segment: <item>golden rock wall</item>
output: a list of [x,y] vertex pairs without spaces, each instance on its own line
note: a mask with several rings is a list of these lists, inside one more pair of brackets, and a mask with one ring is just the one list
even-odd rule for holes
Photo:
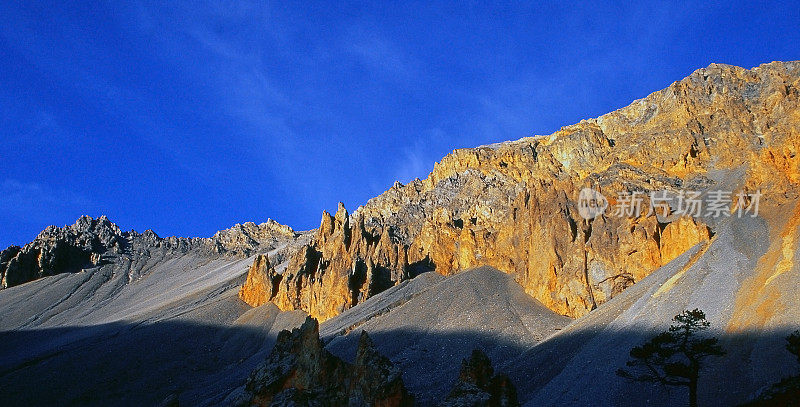
[[513,275],[529,294],[556,312],[573,317],[582,316],[695,245],[710,239],[714,232],[705,218],[648,213],[649,199],[645,198],[640,215],[616,216],[610,211],[589,221],[581,217],[576,204],[579,191],[586,186],[600,191],[614,206],[620,193],[662,191],[729,189],[733,192],[763,190],[763,200],[796,200],[800,174],[800,93],[800,63],[771,63],[751,70],[714,64],[620,110],[564,128],[553,134],[453,152],[437,163],[428,178],[394,186],[350,215],[341,204],[335,216],[325,213],[313,239],[293,255],[285,272],[260,278],[261,266],[253,268],[240,296],[253,306],[267,298],[283,309],[301,309],[323,321],[400,282],[430,269],[445,275],[486,264]]

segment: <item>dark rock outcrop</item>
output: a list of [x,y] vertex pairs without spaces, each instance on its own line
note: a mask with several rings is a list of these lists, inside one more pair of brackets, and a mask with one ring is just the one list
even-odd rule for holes
[[402,371],[387,358],[379,353],[366,331],[362,331],[359,341],[355,363],[351,372],[351,393],[355,395],[360,404],[376,406],[409,406],[414,405],[414,399],[406,389],[402,379]]
[[378,353],[365,331],[360,338],[355,364],[348,364],[326,350],[319,336],[319,325],[315,319],[308,317],[302,326],[291,331],[282,331],[279,335],[275,346],[265,362],[252,372],[241,395],[237,397],[236,404],[247,406],[380,406],[389,407],[414,405],[414,399],[404,387],[400,370],[386,358]]
[[84,215],[75,224],[61,228],[50,226],[40,233],[34,241],[22,247],[12,246],[0,253],[0,276],[3,288],[18,285],[42,277],[65,272],[75,272],[85,267],[96,265],[101,261],[101,254],[110,251],[120,253],[127,247],[128,243],[117,226],[110,222],[105,216],[95,219]]
[[765,390],[754,400],[740,405],[740,407],[764,407],[787,406],[796,406],[800,405],[800,376],[793,376],[782,380],[778,383]]
[[[796,406],[800,405],[800,374],[783,378],[781,381],[761,392],[757,398],[750,402],[742,405],[742,407],[771,406]],[[786,349],[797,358],[798,363],[800,363],[800,331],[796,331],[786,338],[787,342]]]
[[476,348],[469,358],[462,361],[462,365],[458,380],[445,401],[438,406],[443,407],[508,407],[519,406],[516,389],[507,376],[503,374],[495,375],[490,360],[486,354]]
[[49,226],[31,242],[22,247],[12,246],[0,252],[0,288],[11,287],[44,277],[62,273],[73,273],[124,257],[131,262],[147,261],[151,251],[183,253],[193,250],[200,254],[217,255],[247,256],[255,252],[273,248],[283,243],[295,240],[299,235],[290,228],[271,220],[258,225],[250,222],[220,231],[210,238],[187,238],[173,237],[161,238],[151,230],[140,233],[133,231],[122,231],[104,215],[97,218],[82,216],[72,225],[61,227]]

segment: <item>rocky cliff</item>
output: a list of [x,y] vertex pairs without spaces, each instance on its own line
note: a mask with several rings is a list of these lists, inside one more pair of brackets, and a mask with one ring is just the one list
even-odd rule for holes
[[494,370],[491,361],[485,353],[476,348],[469,358],[462,361],[459,377],[453,389],[444,402],[439,404],[439,407],[515,407],[520,405],[517,399],[516,389],[507,376],[502,374],[494,375]]
[[50,226],[43,231],[31,242],[22,247],[12,246],[0,252],[0,288],[12,287],[43,277],[63,273],[71,273],[121,259],[136,263],[150,260],[150,250],[178,254],[191,251],[210,256],[226,255],[231,256],[248,256],[253,252],[270,250],[293,241],[299,236],[290,228],[271,220],[259,225],[250,222],[217,232],[212,238],[199,238],[159,237],[150,229],[141,234],[134,231],[123,232],[104,215],[96,219],[84,215],[72,225],[62,227]]
[[[729,192],[728,207],[753,203],[746,195],[762,191],[761,201],[776,203],[797,199],[800,180],[800,62],[773,62],[749,70],[716,63],[612,113],[563,128],[556,133],[470,149],[456,150],[437,164],[427,178],[404,185],[398,183],[351,214],[341,205],[335,215],[325,214],[311,242],[293,253],[285,271],[271,270],[266,262],[255,263],[241,297],[255,306],[269,299],[284,310],[301,309],[324,321],[391,286],[429,269],[447,275],[475,266],[489,265],[512,275],[530,295],[558,313],[577,318],[600,305],[697,244],[714,237],[714,217],[682,215],[673,204],[653,211],[649,194],[663,191],[675,201],[687,190],[707,197],[717,189]],[[591,219],[580,216],[579,192],[587,186],[606,196],[610,211]],[[643,197],[641,213],[609,213],[634,191]]]
[[[685,309],[703,308],[728,354],[704,368],[700,404],[738,405],[761,394],[783,378],[798,374],[794,358],[785,349],[785,337],[799,328],[800,308],[796,289],[800,283],[800,156],[800,91],[800,62],[771,63],[750,70],[715,64],[616,112],[570,126],[550,135],[456,151],[444,158],[426,179],[395,186],[350,214],[341,204],[335,214],[324,213],[319,229],[302,235],[276,223],[238,225],[207,239],[161,238],[152,232],[123,232],[106,218],[82,218],[72,226],[47,228],[32,243],[0,252],[0,343],[0,377],[5,405],[154,405],[163,399],[187,405],[224,405],[224,400],[258,404],[304,402],[328,396],[351,403],[377,401],[390,405],[406,404],[411,391],[420,405],[495,400],[512,403],[511,380],[523,405],[673,405],[686,398],[678,391],[622,381],[613,373],[629,359],[629,350],[666,328],[671,317]],[[729,191],[723,210],[755,205],[760,190],[760,215],[680,214],[678,202],[696,192],[705,204],[716,191]],[[609,207],[603,215],[583,217],[580,196],[586,186],[606,196]],[[273,364],[267,356],[280,331],[301,325],[305,311],[327,321],[319,329],[315,322],[294,333],[282,333]],[[481,355],[466,360],[459,378],[457,362],[479,347],[510,380],[494,379]],[[642,194],[641,214],[614,213],[633,191]],[[649,212],[649,192],[666,191],[673,200],[669,206]],[[265,359],[245,388],[245,377]]]
[[324,406],[372,406],[395,407],[414,406],[414,399],[405,388],[400,371],[387,359],[378,353],[366,332],[361,333],[355,362],[350,364],[338,358],[325,349],[319,335],[319,326],[316,320],[307,318],[303,325],[291,331],[282,331],[278,336],[275,346],[264,363],[252,372],[243,391],[237,393],[229,400],[234,404],[244,406],[287,406],[291,405]]

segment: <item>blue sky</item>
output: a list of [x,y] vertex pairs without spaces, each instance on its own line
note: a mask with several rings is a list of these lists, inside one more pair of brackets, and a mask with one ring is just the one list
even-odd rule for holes
[[321,210],[334,210],[340,200],[351,210],[387,189],[393,182],[425,177],[434,163],[453,149],[554,132],[560,127],[619,108],[715,61],[750,67],[769,61],[800,59],[800,5],[796,2],[766,4],[733,2],[720,6],[695,2],[644,2],[634,8],[598,2],[589,7],[567,2],[490,6],[477,2],[455,6],[448,2],[351,3],[325,2],[44,2],[4,1],[0,11],[0,247],[29,241],[48,224],[67,225],[83,214],[108,216],[124,229],[154,229],[159,235],[208,236],[237,222],[275,220],[303,230],[318,226]]

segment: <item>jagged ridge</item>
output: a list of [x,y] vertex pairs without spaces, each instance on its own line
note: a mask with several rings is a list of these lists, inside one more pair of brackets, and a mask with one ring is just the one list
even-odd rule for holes
[[292,240],[299,236],[289,227],[270,220],[259,225],[249,222],[218,232],[211,238],[190,238],[172,237],[162,238],[149,229],[142,233],[134,231],[122,231],[104,215],[97,218],[82,216],[72,225],[61,227],[49,226],[31,242],[22,247],[12,245],[0,253],[0,288],[7,288],[55,274],[76,272],[86,268],[96,267],[119,256],[126,256],[136,261],[147,257],[150,250],[158,249],[176,253],[185,253],[192,250],[201,254],[214,255],[248,256],[254,252],[274,247],[283,242]]
[[338,358],[325,349],[319,335],[319,326],[317,321],[309,317],[301,326],[290,331],[285,330],[279,333],[275,346],[266,360],[250,375],[244,388],[234,393],[229,399],[230,404],[241,406],[318,405],[409,407],[414,405],[414,397],[405,389],[400,371],[387,359],[378,353],[366,332],[361,333],[355,363],[350,364]]
[[312,242],[295,253],[286,271],[269,276],[276,284],[263,296],[284,309],[301,309],[323,320],[336,315],[379,291],[431,268],[445,275],[476,266],[489,265],[513,275],[528,293],[556,312],[578,318],[610,299],[698,243],[706,241],[713,235],[713,220],[648,214],[632,217],[603,216],[589,221],[580,217],[575,203],[579,189],[590,185],[612,199],[620,192],[691,189],[703,192],[722,187],[732,192],[764,190],[764,201],[778,202],[796,198],[800,180],[799,131],[800,62],[774,62],[750,70],[716,63],[610,114],[566,127],[553,134],[453,152],[436,165],[428,178],[405,185],[397,184],[350,215],[341,205],[335,216],[325,213]]

